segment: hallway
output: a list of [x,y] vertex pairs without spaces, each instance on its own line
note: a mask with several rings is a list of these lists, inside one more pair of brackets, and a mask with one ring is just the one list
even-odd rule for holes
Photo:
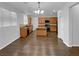
[[56,33],[55,32],[53,33],[54,32],[49,32],[47,37],[37,37],[35,34],[37,33],[33,32],[26,38],[24,39],[21,38],[12,43],[0,51],[0,55],[3,56],[52,56],[57,55],[55,56],[59,56],[63,55],[61,56],[75,55],[79,55],[79,48],[69,48],[64,44],[63,44],[62,40],[58,39]]

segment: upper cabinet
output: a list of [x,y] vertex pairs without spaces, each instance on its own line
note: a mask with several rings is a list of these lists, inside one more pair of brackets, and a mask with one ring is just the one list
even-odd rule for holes
[[43,17],[39,17],[38,19],[38,23],[41,24],[45,24],[45,17],[41,16]]
[[38,18],[38,27],[47,27],[45,28],[49,31],[55,31],[56,33],[57,29],[57,17],[47,17],[41,16],[39,17]]
[[57,17],[50,17],[50,31],[55,31],[56,33],[57,29]]
[[38,16],[38,27],[45,27],[45,17],[44,16],[40,16],[39,18]]
[[50,17],[50,24],[56,24],[57,22],[57,17]]
[[28,25],[32,25],[32,17],[30,16],[28,16]]

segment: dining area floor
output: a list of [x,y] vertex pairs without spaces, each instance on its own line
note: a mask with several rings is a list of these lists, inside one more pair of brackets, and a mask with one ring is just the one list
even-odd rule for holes
[[57,34],[56,32],[48,32],[48,35],[43,37],[44,36],[39,37],[41,36],[37,36],[35,31],[33,32],[28,36],[25,38],[20,38],[15,41],[6,47],[1,50],[0,51],[0,56],[79,56],[79,47],[74,47],[70,48],[65,45],[61,39],[58,39]]

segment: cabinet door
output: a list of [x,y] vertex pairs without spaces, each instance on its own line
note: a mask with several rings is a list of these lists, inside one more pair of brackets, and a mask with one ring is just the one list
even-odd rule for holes
[[24,28],[20,28],[20,37],[26,37],[27,35],[27,28],[23,27]]
[[28,24],[31,25],[32,25],[32,17],[30,16],[28,16]]
[[57,31],[57,27],[55,26],[50,26],[50,31],[55,31],[56,32]]
[[44,29],[40,28],[42,29],[37,29],[37,30],[36,33],[37,31],[37,36],[47,36],[47,32],[46,29]]
[[57,17],[51,17],[50,20],[51,25],[52,24],[56,24],[57,22]]
[[51,27],[50,25],[50,31],[57,31],[57,17],[51,17],[50,19],[50,23]]
[[32,26],[33,25],[29,26],[29,33],[33,32],[32,31]]
[[45,24],[45,18],[41,17],[39,18],[38,19],[38,23],[41,24]]

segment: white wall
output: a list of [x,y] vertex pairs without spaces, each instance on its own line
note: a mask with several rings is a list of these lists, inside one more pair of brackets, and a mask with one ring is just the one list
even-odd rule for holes
[[[1,8],[5,10],[5,12],[0,10],[0,49],[4,48],[5,47],[20,37],[20,26],[24,26],[24,20],[25,22],[24,18],[24,14],[23,13],[19,13],[15,12],[17,13],[10,11],[12,10],[7,10],[12,8],[8,8],[3,4],[1,5],[0,6]],[[14,17],[10,15],[12,14],[10,13],[15,13],[16,15]],[[6,9],[2,8],[4,5]],[[6,16],[7,14],[7,18]],[[13,10],[14,10],[14,9],[13,8]],[[27,15],[26,16],[27,18]],[[11,19],[11,17],[12,17],[12,18]],[[12,25],[13,25],[13,26],[12,27]]]
[[19,25],[19,26],[23,26],[28,25],[28,16],[26,14],[18,13],[17,14]]
[[[61,9],[61,13],[59,10],[58,15],[59,15],[58,19],[58,37],[61,38],[66,45],[69,46],[69,21],[68,17],[69,13],[68,15],[68,9],[63,9],[62,11]],[[60,13],[61,14],[59,14],[59,13]]]
[[19,29],[19,25],[17,17],[17,14],[14,12],[4,9],[5,8],[0,8],[0,49],[1,49],[8,45],[20,37],[20,34],[19,31],[20,33]]
[[[65,44],[69,47],[73,46],[72,45],[72,32],[71,28],[72,24],[71,26],[72,23],[70,17],[69,10],[70,12],[70,6],[71,6],[76,3],[71,2],[69,3],[63,7],[59,12],[58,10],[58,26],[59,24],[58,29],[58,37],[62,39]],[[61,16],[61,17],[60,18],[60,16]]]
[[[59,12],[58,10],[58,38],[60,38],[64,39],[64,21],[61,9]],[[62,30],[62,31],[61,32],[61,30]]]
[[32,17],[32,18],[33,30],[37,30],[36,29],[38,26],[38,17]]
[[73,30],[72,35],[73,33],[72,38],[72,45],[75,46],[79,46],[79,2],[78,4],[73,6],[73,7],[70,8],[71,17],[73,25],[72,28],[72,32]]
[[19,23],[19,25],[23,24],[24,15],[20,13],[18,13],[17,16]]

